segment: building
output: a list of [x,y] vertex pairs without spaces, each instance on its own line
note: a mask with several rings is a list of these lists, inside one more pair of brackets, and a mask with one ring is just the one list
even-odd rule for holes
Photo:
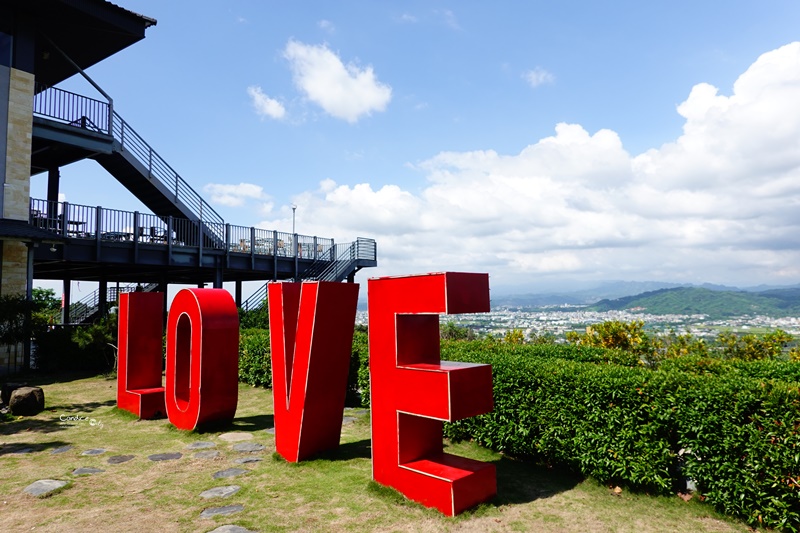
[[[205,200],[115,111],[113,98],[85,70],[141,40],[156,21],[104,0],[4,0],[0,5],[0,124],[6,124],[0,135],[0,174],[4,183],[0,191],[0,233],[2,261],[0,295],[31,294],[33,279],[62,280],[64,288],[64,323],[77,323],[104,313],[119,291],[139,286],[166,293],[170,283],[222,286],[222,282],[235,282],[237,304],[242,305],[241,285],[242,281],[299,279],[350,280],[361,267],[377,266],[375,242],[367,238],[339,245],[331,239],[233,225],[223,220]],[[119,206],[85,206],[58,202],[60,168],[86,158],[95,160],[152,212],[123,211]],[[70,288],[72,280],[97,281],[100,287],[93,303],[80,305],[81,317],[72,316]],[[57,84],[76,74],[84,77],[103,97],[93,98],[61,90]],[[48,176],[47,199],[30,199],[30,177],[45,172]]]

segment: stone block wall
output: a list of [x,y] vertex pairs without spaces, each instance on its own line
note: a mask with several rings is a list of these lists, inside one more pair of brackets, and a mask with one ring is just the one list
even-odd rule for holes
[[[3,185],[3,218],[28,221],[30,201],[30,176],[34,82],[33,74],[11,68],[10,73],[8,103],[8,118],[5,163],[5,173]],[[2,249],[2,277],[0,281],[0,295],[18,294],[25,294],[27,283],[27,248],[22,242],[4,241]]]

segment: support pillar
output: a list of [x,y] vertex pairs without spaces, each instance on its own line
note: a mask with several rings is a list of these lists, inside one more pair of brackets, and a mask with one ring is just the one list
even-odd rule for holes
[[61,321],[63,325],[69,323],[69,318],[71,295],[71,279],[68,278],[63,281],[62,306],[62,314]]
[[241,308],[242,302],[242,281],[238,279],[235,283],[235,301],[237,308]]
[[108,292],[108,285],[106,276],[103,273],[99,281],[98,305],[98,309],[100,317],[105,317],[107,314],[108,304],[107,300]]

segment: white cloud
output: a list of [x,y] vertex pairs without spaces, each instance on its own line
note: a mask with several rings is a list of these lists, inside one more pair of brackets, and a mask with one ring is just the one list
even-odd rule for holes
[[545,84],[551,84],[555,82],[555,76],[548,71],[540,67],[537,67],[524,73],[523,77],[533,89]]
[[284,51],[284,57],[289,61],[296,87],[303,92],[307,99],[319,105],[326,113],[354,124],[363,116],[369,116],[373,112],[384,111],[391,99],[392,91],[390,86],[379,81],[370,65],[362,68],[352,63],[345,65],[340,58],[325,45],[309,45],[290,39]]
[[286,111],[284,106],[278,101],[264,94],[260,86],[251,86],[247,88],[247,92],[250,97],[257,114],[263,117],[267,117],[279,120],[285,117]]
[[[264,191],[262,186],[248,183],[230,184],[216,184],[212,183],[204,186],[204,191],[210,195],[211,202],[217,204],[229,207],[239,207],[244,205],[247,200],[254,200],[261,201],[268,200],[269,196]],[[271,204],[267,204],[271,208]]]
[[399,21],[403,23],[415,23],[418,21],[417,17],[408,13],[404,13],[399,17]]
[[[376,237],[378,244],[380,268],[368,275],[402,274],[440,270],[486,271],[500,283],[527,283],[567,276],[584,279],[627,279],[746,284],[799,282],[800,274],[800,43],[794,43],[762,55],[736,82],[729,97],[708,84],[698,83],[676,110],[685,120],[683,133],[672,142],[631,157],[615,132],[606,129],[590,133],[578,124],[557,124],[553,135],[534,142],[516,154],[501,154],[491,150],[440,153],[412,167],[426,174],[428,181],[422,191],[408,191],[397,185],[339,185],[329,180],[293,199],[298,205],[298,230],[305,234]],[[265,227],[273,227],[282,220],[264,220]]]
[[334,25],[331,21],[323,19],[317,22],[317,24],[319,28],[329,33],[334,33],[335,31],[335,27]]

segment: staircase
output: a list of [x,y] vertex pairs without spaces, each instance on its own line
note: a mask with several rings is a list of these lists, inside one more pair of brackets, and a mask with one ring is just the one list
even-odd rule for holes
[[119,114],[114,111],[109,103],[74,94],[54,87],[47,87],[37,84],[34,98],[33,111],[35,115],[114,138],[110,151],[93,153],[90,157],[102,166],[156,215],[165,220],[170,216],[186,219],[202,227],[206,247],[224,242],[224,220]]
[[[340,282],[353,277],[362,268],[377,265],[377,257],[376,242],[372,239],[358,238],[355,242],[347,244],[338,244],[332,247],[304,271],[296,281],[317,281]],[[242,303],[241,308],[246,311],[258,309],[263,306],[267,298],[267,284],[264,284]]]
[[[88,295],[79,301],[70,305],[70,317],[65,322],[69,324],[84,324],[93,322],[98,316],[100,309],[100,290],[98,289]],[[134,292],[140,284],[128,284],[117,289],[117,286],[107,288],[106,302],[110,304],[117,301],[120,293],[130,292]],[[158,284],[146,284],[141,286],[143,292],[151,292],[158,289]]]

